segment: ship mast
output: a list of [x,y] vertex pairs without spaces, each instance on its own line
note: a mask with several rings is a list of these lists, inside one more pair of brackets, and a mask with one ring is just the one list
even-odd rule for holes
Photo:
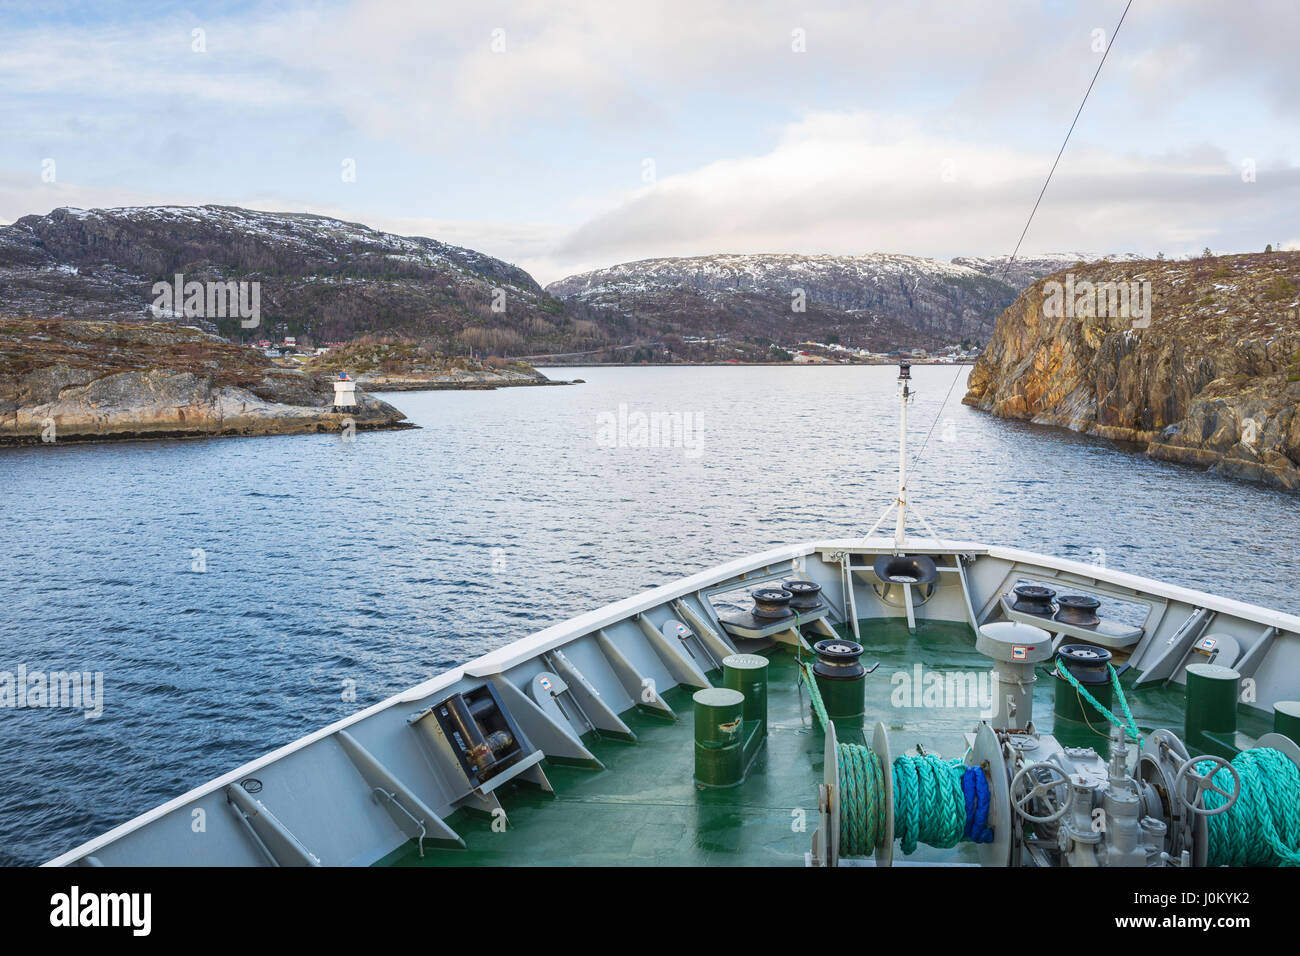
[[909,511],[922,525],[936,543],[942,544],[942,539],[935,533],[919,510],[909,503],[907,483],[908,479],[907,444],[907,407],[916,394],[911,388],[911,364],[905,361],[900,363],[898,376],[900,405],[899,436],[899,470],[896,496],[864,537],[870,538],[890,514],[897,509],[894,537],[894,553],[901,555],[905,553],[906,535],[906,525]]
[[910,388],[910,363],[902,362],[899,367],[899,385],[900,407],[899,432],[899,463],[898,490],[896,499],[897,515],[894,539],[897,553],[902,554],[904,549],[907,502],[907,412],[908,404],[914,394]]

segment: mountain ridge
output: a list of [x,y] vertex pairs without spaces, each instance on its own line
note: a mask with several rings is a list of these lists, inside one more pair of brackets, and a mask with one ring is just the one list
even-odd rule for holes
[[1017,283],[1078,260],[1071,252],[1019,259],[1005,269],[1006,257],[939,260],[888,252],[861,255],[737,254],[640,260],[561,279],[543,288],[525,269],[483,253],[426,237],[398,236],[359,223],[312,213],[269,212],[214,204],[199,206],[135,206],[88,210],[65,206],[0,227],[0,317],[155,321],[153,287],[178,275],[200,282],[257,281],[262,305],[256,329],[224,316],[185,315],[184,320],[243,343],[289,335],[308,345],[375,334],[411,338],[449,355],[549,355],[577,353],[594,361],[780,361],[789,357],[776,347],[819,340],[878,350],[987,342],[998,314],[1017,296]]
[[0,316],[94,318],[122,321],[152,319],[153,283],[170,282],[178,272],[188,281],[258,281],[261,287],[262,323],[247,333],[236,320],[199,316],[204,327],[239,340],[259,339],[271,331],[314,341],[341,340],[372,332],[399,332],[433,341],[448,353],[604,344],[600,329],[579,324],[525,270],[482,253],[429,238],[396,236],[360,224],[307,213],[269,213],[225,205],[127,207],[91,210],[62,207],[45,216],[26,216],[0,229]]
[[[809,324],[795,311],[797,301],[806,311],[811,303],[839,315],[844,333],[852,337],[855,315],[892,323],[895,331],[919,345],[988,340],[998,314],[1013,301],[1020,290],[1017,281],[1031,281],[1080,261],[1080,254],[1064,253],[1015,260],[1005,277],[996,274],[1009,257],[971,258],[946,261],[897,253],[869,253],[861,255],[747,254],[720,253],[705,256],[649,258],[570,276],[547,285],[545,291],[592,314],[629,314],[638,309],[643,316],[663,316],[670,322],[682,320],[676,299],[683,288],[699,293],[721,310],[728,299],[762,299],[768,312],[785,315],[789,327]],[[710,317],[705,313],[689,328],[674,328],[674,332],[704,333]],[[896,340],[894,347],[909,343]]]

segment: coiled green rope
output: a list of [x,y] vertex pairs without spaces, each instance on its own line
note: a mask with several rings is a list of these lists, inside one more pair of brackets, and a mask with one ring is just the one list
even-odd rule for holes
[[[939,848],[950,848],[961,842],[967,820],[962,778],[966,768],[961,760],[947,760],[931,754],[903,754],[893,759],[894,823],[905,854],[915,852],[918,842]],[[838,743],[837,757],[840,785],[840,852],[847,856],[868,856],[883,844],[887,828],[885,816],[883,767],[877,754],[868,747],[852,743]],[[830,721],[810,666],[800,663],[802,679],[808,687],[812,708],[824,731]]]
[[846,855],[870,855],[883,842],[886,831],[883,770],[879,757],[869,748],[858,744],[839,744],[837,749],[840,785],[840,852]]
[[[1241,752],[1231,762],[1240,777],[1240,791],[1236,803],[1225,812],[1207,817],[1209,840],[1206,863],[1211,866],[1300,866],[1300,769],[1282,752],[1269,748],[1257,748]],[[1230,772],[1222,766],[1211,780],[1214,786],[1231,793],[1233,782]],[[1209,810],[1224,805],[1227,798],[1207,788],[1202,799]],[[1195,765],[1196,772],[1205,774],[1213,765],[1209,760]]]

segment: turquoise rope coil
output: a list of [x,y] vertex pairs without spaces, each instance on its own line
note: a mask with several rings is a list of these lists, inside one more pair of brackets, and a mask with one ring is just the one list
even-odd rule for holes
[[[947,760],[931,754],[902,754],[893,760],[894,824],[905,854],[914,852],[919,842],[938,848],[951,848],[976,832],[983,843],[992,837],[987,825],[987,792],[981,812],[969,811],[963,781],[968,769],[961,760]],[[838,743],[837,748],[840,812],[840,853],[847,856],[868,856],[883,844],[887,826],[884,801],[884,769],[877,754],[862,744]],[[811,668],[800,661],[801,677],[808,688],[813,711],[824,731],[830,722]],[[972,802],[977,799],[972,787]]]
[[966,803],[962,783],[966,768],[960,760],[946,760],[931,754],[900,754],[894,761],[895,807],[895,826],[905,854],[914,852],[919,842],[938,848],[950,848],[961,842],[966,826]]
[[[1237,802],[1225,812],[1207,817],[1208,835],[1207,866],[1300,866],[1300,769],[1282,752],[1268,747],[1244,751],[1231,761],[1240,778]],[[1228,769],[1221,767],[1210,781],[1215,786],[1231,794],[1234,782]],[[1227,798],[1208,788],[1201,797],[1208,810],[1224,805]],[[1214,764],[1204,760],[1195,767],[1197,773],[1206,774]]]

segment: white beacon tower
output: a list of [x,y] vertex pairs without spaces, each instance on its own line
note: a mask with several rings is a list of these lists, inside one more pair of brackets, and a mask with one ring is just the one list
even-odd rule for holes
[[356,382],[350,378],[346,372],[340,372],[339,378],[334,382],[334,411],[350,412],[357,410],[356,390]]

